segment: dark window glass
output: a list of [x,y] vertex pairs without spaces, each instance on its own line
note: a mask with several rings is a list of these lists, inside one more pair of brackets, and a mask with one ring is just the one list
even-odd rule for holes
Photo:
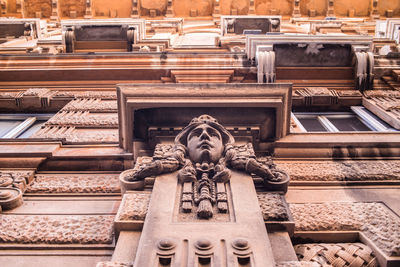
[[318,120],[316,117],[314,118],[299,118],[299,120],[304,127],[308,132],[328,132]]
[[359,118],[355,117],[348,117],[346,118],[328,118],[331,123],[340,131],[371,131],[371,129],[366,126],[363,122],[361,122]]

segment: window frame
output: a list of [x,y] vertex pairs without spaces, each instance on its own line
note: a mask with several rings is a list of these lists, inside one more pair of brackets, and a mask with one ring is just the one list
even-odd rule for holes
[[[328,133],[351,132],[392,132],[397,130],[393,128],[386,124],[377,117],[362,106],[351,106],[351,111],[343,112],[292,112],[291,114],[292,118],[301,131],[301,132],[314,133]],[[328,118],[351,118],[356,116],[370,131],[340,131]],[[320,124],[327,130],[325,131],[308,131],[300,121],[302,119],[308,119],[317,119]]]
[[[38,121],[46,121],[50,119],[50,118],[55,115],[53,113],[49,114],[43,114],[0,114],[0,121],[22,121],[18,125],[12,128],[8,131],[2,136],[0,136],[0,140],[3,139],[12,139],[17,138],[25,132]],[[25,137],[28,138],[30,137]]]

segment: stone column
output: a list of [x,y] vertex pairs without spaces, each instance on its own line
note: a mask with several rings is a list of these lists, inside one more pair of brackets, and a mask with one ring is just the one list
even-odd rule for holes
[[89,19],[93,17],[92,10],[92,0],[86,0],[85,14],[84,17],[85,19]]
[[172,0],[168,0],[167,6],[166,17],[173,17],[174,15],[173,5],[173,1]]
[[334,6],[334,0],[327,0],[328,2],[328,7],[326,16],[329,17],[335,17]]
[[371,0],[371,11],[370,15],[371,19],[375,20],[380,18],[379,12],[377,7],[378,5],[378,1],[380,0]]
[[300,8],[300,0],[294,0],[293,4],[294,2],[294,4],[292,16],[294,18],[301,17]]
[[59,19],[59,9],[58,0],[52,0],[51,5],[52,9],[50,19],[52,21],[58,21]]

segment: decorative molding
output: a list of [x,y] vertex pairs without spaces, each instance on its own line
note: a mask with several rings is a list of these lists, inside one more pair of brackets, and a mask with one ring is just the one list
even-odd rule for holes
[[374,181],[383,180],[400,180],[400,160],[376,160],[334,161],[275,161],[276,166],[289,174],[292,181],[365,181],[369,180]]
[[400,98],[395,97],[380,96],[382,97],[373,97],[368,99],[366,98],[363,99],[363,106],[364,106],[373,113],[384,121],[386,122],[394,128],[400,129]]
[[2,214],[0,217],[2,224],[0,231],[0,243],[42,244],[111,244],[113,240],[113,225],[114,215],[96,215],[94,216],[84,215],[8,215]]
[[36,174],[32,183],[28,187],[26,191],[28,193],[97,193],[120,193],[120,188],[118,178],[118,174]]
[[350,266],[354,267],[375,266],[379,266],[378,261],[369,247],[361,243],[313,243],[309,244],[302,244],[293,246],[300,261],[313,262],[319,264],[316,266],[330,266],[341,267]]
[[55,97],[66,97],[85,98],[99,98],[105,100],[116,100],[117,96],[115,91],[58,91],[55,95]]
[[113,126],[118,127],[118,113],[92,113],[88,111],[60,111],[45,123],[46,126],[54,125],[59,126],[94,126],[98,127],[105,126],[109,126],[107,127]]
[[144,221],[148,210],[148,206],[150,201],[151,194],[149,193],[130,192],[130,193],[125,194],[118,213],[117,220],[122,221]]
[[362,231],[379,248],[388,256],[400,256],[400,219],[382,203],[376,202],[371,203],[357,202],[333,202],[329,203],[319,203],[289,204],[295,223],[295,231]]
[[112,101],[102,100],[98,98],[79,98],[71,101],[66,105],[63,107],[61,111],[80,111],[101,112],[110,112],[112,111],[117,112],[118,107],[117,106],[117,101]]

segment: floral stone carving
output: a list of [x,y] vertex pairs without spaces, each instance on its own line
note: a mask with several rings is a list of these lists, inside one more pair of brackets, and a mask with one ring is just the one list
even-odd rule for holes
[[233,169],[256,175],[263,178],[265,186],[268,190],[286,192],[289,178],[285,172],[273,169],[257,160],[250,144],[245,146],[235,146],[235,141],[232,135],[214,118],[208,115],[203,115],[194,119],[176,136],[174,145],[164,146],[158,146],[155,151],[154,156],[150,162],[134,169],[123,172],[120,177],[121,185],[134,190],[144,186],[143,179],[149,176],[155,176],[160,174],[178,171],[178,181],[182,186],[181,211],[185,213],[195,212],[199,218],[208,219],[214,215],[213,207],[216,206],[219,213],[228,213],[228,205],[226,185],[229,181],[231,174],[230,169]]

